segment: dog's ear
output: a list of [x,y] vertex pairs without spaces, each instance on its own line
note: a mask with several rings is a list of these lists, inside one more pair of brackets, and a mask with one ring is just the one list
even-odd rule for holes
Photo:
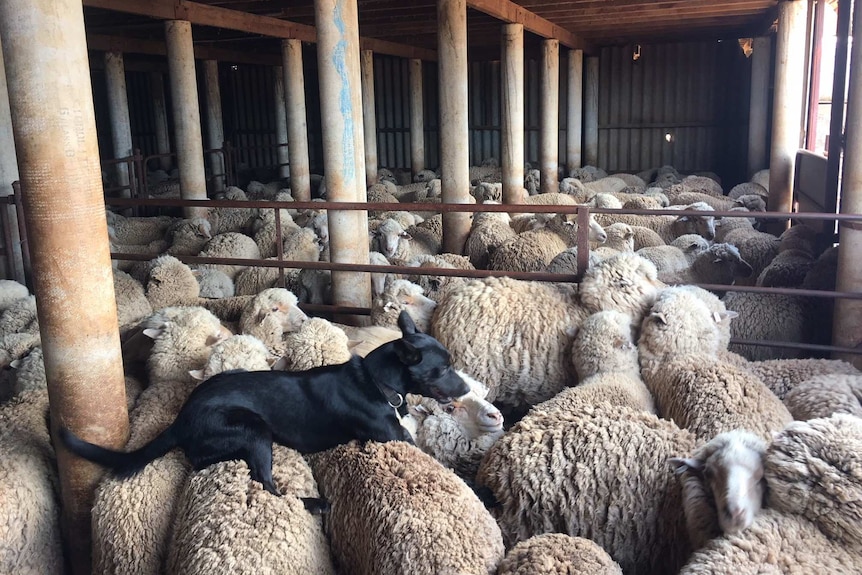
[[415,334],[419,331],[414,322],[409,314],[406,310],[402,310],[399,315],[398,320],[398,326],[402,332],[403,336]]
[[[418,364],[422,358],[421,352],[411,343],[403,339],[394,340],[395,347],[395,351],[400,361],[404,364],[410,366]],[[403,315],[406,312],[402,312]]]
[[203,370],[197,369],[199,370],[190,370],[189,373],[192,378],[197,381],[203,381],[204,379],[204,374]]

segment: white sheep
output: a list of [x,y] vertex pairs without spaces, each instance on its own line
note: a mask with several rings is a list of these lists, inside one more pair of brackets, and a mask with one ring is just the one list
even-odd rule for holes
[[426,332],[430,329],[431,318],[437,303],[433,300],[424,295],[422,287],[407,280],[399,279],[393,281],[386,286],[382,294],[373,301],[370,317],[372,324],[383,327],[397,327],[397,320],[401,310],[406,310],[420,331]]
[[660,280],[671,285],[690,284],[707,284],[730,285],[738,282],[742,278],[746,278],[752,276],[752,266],[742,258],[736,247],[727,243],[715,243],[703,250],[696,253],[688,267],[681,267],[674,271],[667,271],[658,275]]
[[153,309],[140,282],[120,270],[114,270],[113,275],[114,292],[117,311],[118,322],[121,335],[146,317],[152,314]]
[[[235,208],[223,207],[210,209],[210,219],[216,223],[216,229],[219,234],[230,232],[247,233],[255,219],[259,216],[259,208],[245,208],[239,207]],[[248,201],[248,197],[240,188],[233,186],[228,186],[224,191],[217,195],[217,199],[221,199],[235,201]]]
[[[603,226],[607,226],[617,222],[625,223],[631,226],[642,226],[653,230],[660,236],[664,243],[670,243],[676,238],[684,234],[695,233],[709,240],[715,238],[715,221],[713,216],[706,214],[702,215],[664,216],[650,215],[646,216],[609,213],[607,214],[595,214],[596,221]],[[697,202],[681,208],[688,211],[698,211],[707,212],[714,211],[711,207],[702,202]]]
[[113,229],[117,243],[127,245],[146,245],[154,241],[164,239],[167,230],[175,220],[168,216],[146,217],[126,217],[106,209],[106,221]]
[[701,236],[696,234],[685,234],[673,240],[670,245],[644,247],[636,251],[638,255],[650,261],[655,265],[660,276],[666,274],[678,272],[688,268],[694,261],[698,254],[707,250],[710,246],[709,242]]
[[[809,305],[806,298],[788,295],[741,292],[729,292],[722,297],[726,308],[737,313],[739,317],[731,324],[731,334],[735,339],[788,342],[810,342],[811,327]],[[799,357],[801,353],[799,349],[741,344],[731,344],[729,349],[752,361],[794,358]]]
[[348,344],[348,336],[342,329],[322,318],[312,318],[303,323],[297,330],[285,334],[283,338],[282,364],[279,368],[290,371],[301,371],[323,366],[341,364],[350,360],[351,354]]
[[220,270],[214,269],[192,270],[200,286],[199,293],[200,297],[214,299],[232,297],[235,295],[235,288],[233,280]]
[[326,525],[333,556],[337,564],[348,567],[353,575],[372,575],[403,572],[405,568],[414,573],[452,573],[493,574],[504,553],[500,530],[484,506],[467,485],[430,456],[410,444],[395,441],[383,443],[367,442],[362,446],[354,442],[311,456],[311,465],[322,496],[332,505]]
[[746,368],[760,378],[764,383],[778,398],[783,400],[790,391],[803,382],[816,376],[834,374],[844,374],[856,376],[862,375],[862,373],[851,364],[845,361],[808,358],[804,359],[780,359],[750,362]]
[[39,325],[37,313],[37,304],[35,296],[29,296],[12,301],[0,314],[0,335],[5,335],[15,333],[30,333],[35,334],[39,333]]
[[504,212],[481,212],[474,214],[470,232],[465,243],[464,254],[468,256],[471,263],[478,269],[487,269],[489,261],[489,254],[500,245],[513,238],[517,235],[510,225],[511,218],[509,214]]
[[837,413],[847,414],[862,417],[862,405],[859,400],[862,396],[862,376],[832,374],[816,376],[803,382],[788,392],[783,401],[795,420],[808,420],[818,418],[825,418]]
[[520,542],[510,549],[498,568],[497,575],[623,575],[622,569],[599,545],[588,539],[557,533],[540,534]]
[[[234,232],[215,235],[204,247],[198,255],[202,257],[246,259],[261,259],[261,254],[259,248],[253,239],[248,236]],[[237,274],[248,265],[201,264],[198,269],[215,269],[224,272],[231,280],[235,280]]]
[[270,288],[261,292],[244,306],[239,324],[240,331],[244,334],[253,335],[259,339],[275,354],[280,355],[284,347],[283,334],[298,330],[308,318],[299,308],[296,296],[288,290],[281,288]]
[[379,224],[372,234],[370,245],[370,250],[380,252],[391,261],[396,259],[403,260],[408,260],[416,255],[437,253],[433,249],[429,249],[423,242],[413,241],[413,237],[394,218],[388,218]]
[[7,309],[11,304],[18,300],[28,297],[30,294],[28,288],[22,284],[13,280],[4,279],[0,281],[0,311]]
[[720,320],[697,295],[686,289],[669,288],[662,291],[642,325],[638,345],[643,378],[654,398],[660,414],[704,439],[737,428],[743,428],[768,439],[772,432],[782,429],[792,418],[780,400],[755,376],[748,371],[724,361],[718,355],[722,338],[717,324]]

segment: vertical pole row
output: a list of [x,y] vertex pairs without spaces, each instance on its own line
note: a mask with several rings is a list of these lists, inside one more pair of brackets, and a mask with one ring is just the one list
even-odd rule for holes
[[363,124],[366,178],[366,185],[370,186],[378,181],[377,131],[376,124],[375,97],[373,52],[369,50],[362,50],[360,56],[360,62],[362,81]]
[[[132,155],[132,139],[123,54],[119,52],[104,52],[105,73],[108,97],[108,108],[111,127],[113,154],[115,159],[128,157]],[[116,187],[126,187],[130,185],[129,163],[117,163],[112,166]],[[126,198],[131,197],[130,189],[121,190],[120,196]]]
[[[207,149],[219,149],[223,147],[224,141],[224,132],[219,80],[218,60],[203,60],[205,79],[206,99]],[[217,153],[209,153],[210,170],[213,177],[213,190],[217,192],[225,190],[225,176],[219,174],[225,174],[224,155]]]
[[[17,156],[15,147],[2,49],[0,49],[0,147],[3,151],[0,155],[0,196],[8,196],[13,194],[12,183],[19,179]],[[18,282],[25,283],[25,275],[17,212],[15,205],[0,208],[7,212],[7,220],[10,228],[8,234],[11,239],[11,248],[12,260],[8,262],[8,268]]]
[[584,126],[584,161],[586,165],[598,166],[598,131],[599,57],[586,57],[586,78]]
[[503,202],[507,204],[522,203],[524,194],[524,169],[525,165],[524,150],[524,32],[522,24],[504,24],[502,28],[502,62],[501,71],[503,88],[501,96],[502,100],[502,186]]
[[282,40],[282,54],[287,111],[290,187],[292,195],[296,201],[307,201],[311,200],[310,179],[310,165],[308,147],[305,90],[302,49],[301,41],[294,39]]
[[411,160],[411,169],[414,176],[425,168],[424,123],[423,88],[422,63],[421,59],[409,59],[409,68],[410,108],[410,138]]
[[558,174],[559,164],[559,41],[554,39],[545,39],[543,43],[542,62],[540,86],[541,102],[541,123],[540,130],[541,136],[540,157],[541,193],[555,192],[559,190]]
[[567,100],[566,159],[567,173],[582,166],[582,146],[583,102],[583,50],[569,50],[567,62]]

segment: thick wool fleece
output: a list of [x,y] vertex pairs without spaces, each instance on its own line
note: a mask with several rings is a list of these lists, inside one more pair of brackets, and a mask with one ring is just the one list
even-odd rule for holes
[[862,558],[826,536],[812,523],[801,517],[783,514],[771,509],[763,509],[749,528],[735,535],[726,535],[712,539],[705,547],[694,553],[686,565],[679,571],[679,575],[719,575],[808,574],[855,575],[862,572]]
[[519,543],[509,551],[500,566],[497,575],[622,575],[622,570],[600,546],[588,539],[560,534],[543,534]]
[[545,532],[561,532],[593,540],[608,552],[625,572],[656,575],[676,572],[686,559],[690,550],[680,487],[667,465],[668,457],[687,456],[695,447],[694,435],[652,415],[606,404],[584,405],[576,411],[545,413],[539,405],[494,444],[480,467],[476,482],[490,488],[501,505],[494,510],[508,546]]
[[847,414],[862,417],[862,376],[838,374],[816,376],[803,382],[789,392],[784,399],[784,403],[790,412],[796,420],[808,420],[827,417],[837,413]]
[[353,442],[313,456],[311,464],[322,495],[331,505],[327,526],[334,558],[342,572],[354,575],[398,575],[406,572],[451,575],[466,573],[473,575],[494,573],[504,554],[503,542],[497,524],[474,493],[455,475],[415,447],[404,442],[368,443],[361,446]]
[[300,497],[318,497],[318,492],[310,468],[296,451],[275,444],[273,451],[273,477],[282,496],[278,497],[266,492],[259,483],[251,480],[246,462],[236,460],[218,463],[192,474],[178,502],[167,566],[168,573],[199,573],[232,575],[272,573],[283,575],[335,575],[320,516],[312,516],[304,507]]
[[768,485],[768,506],[785,513],[801,515],[811,521],[825,534],[856,554],[862,564],[862,418],[846,415],[836,415],[832,417],[792,423],[776,436],[767,451],[763,473]]
[[760,378],[769,389],[780,399],[784,399],[788,392],[804,381],[819,375],[836,374],[842,374],[862,376],[862,373],[851,364],[840,360],[814,359],[776,359],[749,363],[746,368]]
[[570,359],[570,350],[575,328],[588,315],[575,302],[573,291],[565,286],[515,280],[506,277],[469,281],[446,293],[441,299],[433,315],[430,333],[450,351],[454,367],[461,369],[480,381],[487,382],[491,390],[486,399],[504,408],[514,408],[547,400],[576,379]]
[[342,329],[322,318],[311,318],[300,327],[298,331],[290,333],[284,335],[283,357],[285,361],[285,371],[301,371],[323,366],[341,364],[349,361],[351,354],[348,344],[348,336]]
[[635,325],[639,324],[640,320],[655,300],[658,292],[665,285],[658,281],[656,269],[652,263],[633,253],[620,253],[598,263],[587,271],[579,287],[578,300],[589,314],[609,310],[614,310],[630,315]]

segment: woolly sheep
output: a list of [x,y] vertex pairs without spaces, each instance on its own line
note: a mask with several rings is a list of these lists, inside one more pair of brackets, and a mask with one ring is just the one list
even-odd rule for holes
[[[705,539],[704,534],[690,531],[683,512],[684,503],[693,512],[702,511],[707,513],[711,500],[685,500],[672,474],[668,472],[668,459],[692,454],[688,461],[692,465],[709,466],[707,458],[724,452],[705,449],[695,450],[695,438],[688,432],[651,414],[605,403],[594,405],[583,403],[578,410],[545,412],[540,404],[496,442],[480,466],[477,483],[489,487],[500,504],[494,511],[508,546],[549,530],[591,539],[603,548],[627,572],[658,574],[673,573],[682,565],[695,542]],[[712,494],[719,505],[750,503],[722,490]],[[726,461],[725,474],[736,470],[736,461]],[[699,528],[713,530],[714,525],[703,523]]]
[[120,333],[124,333],[143,319],[152,314],[153,309],[147,298],[142,284],[122,271],[114,270],[113,275],[114,292]]
[[636,324],[653,303],[659,289],[665,285],[657,280],[655,266],[651,263],[633,253],[623,252],[604,260],[589,268],[578,287],[578,301],[588,314],[606,310],[616,310],[630,315]]
[[769,187],[770,169],[764,169],[758,171],[751,177],[750,182],[757,184],[764,188],[768,195]]
[[[731,325],[731,334],[736,339],[788,342],[805,342],[809,340],[810,324],[808,307],[805,298],[787,295],[740,292],[729,292],[722,298],[727,309],[736,312],[739,316]],[[788,348],[740,344],[734,343],[728,348],[751,361],[800,357],[800,350]]]
[[736,199],[743,196],[756,195],[764,199],[768,198],[768,191],[762,186],[753,182],[743,182],[733,187],[728,193],[727,197],[731,199]]
[[801,287],[807,274],[812,268],[814,264],[814,258],[807,252],[794,249],[789,249],[784,251],[780,251],[775,257],[763,270],[757,278],[756,285],[763,287]]
[[411,243],[412,236],[394,219],[389,218],[381,222],[373,233],[370,244],[370,250],[380,252],[391,261],[395,259],[408,260],[415,255],[432,252],[424,249],[422,243]]
[[837,413],[846,414],[862,417],[862,405],[859,400],[862,396],[862,376],[829,374],[817,376],[807,380],[788,392],[784,399],[784,403],[795,420],[808,420],[828,417]]
[[272,352],[280,355],[284,348],[283,335],[297,330],[309,319],[297,306],[298,300],[294,294],[284,288],[270,288],[261,292],[247,303],[243,309],[239,324],[240,331],[244,334],[253,335],[262,341]]
[[203,381],[214,375],[231,370],[243,369],[248,371],[267,370],[279,359],[271,354],[260,340],[250,335],[232,335],[226,339],[213,345],[209,356],[202,369],[189,370],[192,378],[198,381]]
[[[248,236],[233,232],[215,235],[204,247],[198,255],[204,257],[246,259],[261,259],[260,250],[254,240]],[[234,265],[202,264],[199,269],[216,269],[224,272],[231,280],[235,280],[236,276],[247,265]]]
[[718,356],[721,339],[717,317],[697,295],[688,290],[669,288],[662,291],[642,325],[638,345],[643,378],[654,398],[660,414],[705,440],[736,428],[742,428],[769,439],[772,432],[782,429],[792,418],[780,400],[755,376],[748,371],[723,361]]
[[[244,269],[237,275],[235,282],[235,295],[256,295],[265,289],[275,287],[279,277],[278,268],[274,267],[256,267],[252,266]],[[299,275],[300,269],[285,268],[286,283],[290,284]],[[276,261],[276,257],[266,258],[271,261]]]
[[757,278],[778,253],[780,242],[778,238],[770,234],[744,228],[738,228],[724,235],[724,241],[737,247],[742,258],[751,266],[753,271],[747,280],[739,280],[739,285],[754,285]]
[[597,253],[596,254],[604,258],[610,257],[620,252],[634,252],[634,232],[631,227],[626,224],[620,223],[616,223],[605,228],[606,240],[593,250]]
[[643,226],[632,225],[630,226],[634,233],[634,250],[636,251],[645,247],[665,245],[665,242],[658,233],[651,229]]
[[[548,220],[543,228],[522,233],[498,246],[489,257],[489,268],[496,270],[519,271],[540,271],[546,267],[556,255],[568,248],[576,246],[578,227],[576,215],[558,214]],[[608,238],[605,232],[591,217],[589,235],[591,239],[602,242]]]
[[444,405],[431,398],[410,394],[405,398],[409,414],[402,419],[402,423],[410,432],[417,446],[454,472],[468,483],[472,484],[481,459],[491,446],[503,433],[503,417],[499,410],[486,400],[488,388],[462,371],[457,371],[470,388],[470,392]]
[[[218,234],[232,232],[247,233],[250,229],[252,224],[259,214],[259,208],[246,208],[238,207],[232,208],[224,207],[212,208],[210,214],[210,219],[216,223],[216,229]],[[225,190],[218,195],[217,199],[222,199],[234,201],[246,201],[250,198],[239,188],[234,186],[228,186]]]
[[193,272],[200,286],[199,293],[200,297],[213,299],[231,297],[235,296],[235,289],[234,282],[225,273],[220,270],[212,269],[204,269],[200,270],[194,270]]
[[[471,270],[475,269],[467,257],[449,253],[443,253],[436,255],[420,255],[413,258],[406,264],[410,267]],[[422,287],[425,295],[436,301],[441,297],[443,292],[465,281],[466,278],[452,276],[440,275],[408,274],[407,279]]]
[[640,194],[628,199],[623,203],[622,207],[627,210],[656,209],[661,209],[667,205],[669,205],[669,201],[664,204],[660,195],[655,195]]
[[[577,247],[571,247],[555,256],[544,270],[546,273],[567,274],[577,275]],[[587,269],[588,269],[603,259],[592,250],[589,255]]]
[[305,322],[295,331],[285,334],[284,338],[282,359],[284,363],[283,369],[290,371],[301,371],[323,366],[341,364],[347,362],[351,356],[351,352],[348,346],[348,337],[345,332],[325,319],[319,318],[312,318]]
[[2,279],[4,280],[0,280],[0,311],[7,309],[10,305],[16,301],[27,297],[30,295],[27,287],[14,280]]
[[[390,192],[386,186],[380,183],[375,183],[368,187],[366,193],[366,201],[369,203],[398,203],[398,198]],[[369,216],[376,216],[380,212],[370,211]]]
[[779,253],[789,250],[799,250],[815,258],[823,252],[822,243],[818,230],[811,226],[803,223],[792,226],[784,231],[779,237]]
[[[695,233],[709,240],[715,238],[715,224],[714,217],[710,215],[655,216],[651,215],[647,216],[615,214],[599,214],[595,216],[598,223],[604,226],[617,222],[621,222],[633,226],[640,226],[649,228],[656,232],[665,243],[669,243],[679,236],[689,233]],[[683,207],[683,210],[709,212],[714,210],[704,202],[697,202]]]
[[474,214],[470,232],[465,243],[464,254],[468,256],[472,265],[479,269],[487,269],[489,261],[489,253],[518,234],[510,226],[511,218],[509,214],[502,212],[481,212]]
[[[277,249],[276,238],[277,234],[275,210],[265,209],[260,212],[259,216],[254,222],[252,228],[254,241],[258,246],[261,256],[267,258],[277,255]],[[281,222],[282,234],[283,239],[292,232],[301,228],[294,220],[287,209],[279,209],[278,211]],[[275,201],[286,201],[285,197],[278,197]]]
[[4,573],[63,573],[65,569],[60,523],[59,485],[54,452],[46,423],[48,419],[48,394],[45,388],[24,392],[0,405],[0,451],[3,455],[0,463],[0,514],[3,518],[0,528],[0,570]]
[[28,296],[14,301],[0,313],[0,335],[5,335],[15,333],[24,333],[39,334],[39,324],[37,314],[37,304],[35,296]]
[[168,227],[175,222],[173,218],[167,216],[147,217],[125,217],[106,209],[107,224],[112,227],[117,243],[127,245],[145,245],[157,240],[163,240]]
[[154,311],[167,307],[195,305],[199,299],[200,291],[200,284],[189,267],[171,255],[163,255],[152,261],[145,285],[146,297]]
[[400,279],[393,281],[386,286],[382,294],[373,302],[370,319],[373,325],[384,327],[397,327],[397,318],[402,310],[406,310],[413,320],[419,330],[425,332],[429,331],[432,315],[437,305],[435,301],[425,296],[423,288],[407,280]]
[[497,575],[622,575],[623,571],[599,545],[587,539],[556,533],[548,533],[532,537],[515,545],[508,553],[500,564]]
[[318,497],[318,490],[310,469],[298,452],[276,444],[273,448],[272,474],[282,496],[277,498],[262,489],[251,480],[246,462],[237,460],[222,462],[192,473],[177,503],[166,570],[171,573],[251,574],[262,573],[331,575],[335,573],[320,517],[313,516],[304,509],[301,497]]
[[742,234],[754,231],[753,224],[748,218],[742,217],[733,217],[725,216],[716,220],[715,225],[716,235],[713,241],[720,242],[726,242],[728,237],[734,232],[738,230],[743,230]]
[[10,368],[15,366],[20,359],[30,353],[35,348],[41,345],[41,340],[39,334],[23,334],[10,334],[0,337],[0,405],[21,391],[17,384],[17,376]]
[[619,178],[610,176],[588,182],[584,182],[584,186],[594,194],[603,193],[609,194],[615,192],[623,190],[628,186],[627,182]]
[[819,375],[842,374],[862,377],[862,373],[851,364],[840,360],[816,359],[806,358],[808,359],[781,359],[749,362],[747,369],[761,379],[764,383],[778,398],[783,400],[790,391],[803,382]]
[[622,209],[622,204],[617,197],[606,193],[598,193],[586,202],[586,205],[596,208],[609,209]]
[[731,285],[737,282],[739,278],[751,277],[752,273],[751,266],[740,256],[739,252],[734,245],[723,243],[717,243],[696,254],[689,267],[682,268],[674,272],[667,272],[659,275],[659,279],[669,284],[695,284],[699,283],[708,284]]
[[313,471],[323,497],[332,504],[326,526],[335,562],[350,569],[354,575],[371,575],[401,572],[409,565],[409,570],[418,573],[451,573],[492,574],[505,553],[499,528],[474,493],[463,482],[428,455],[405,442],[367,443],[360,445],[354,442],[310,457]]
[[707,250],[711,244],[702,237],[696,234],[685,234],[673,240],[670,245],[652,246],[639,249],[636,253],[640,256],[652,262],[656,266],[658,274],[662,275],[681,271],[689,267],[700,253]]

